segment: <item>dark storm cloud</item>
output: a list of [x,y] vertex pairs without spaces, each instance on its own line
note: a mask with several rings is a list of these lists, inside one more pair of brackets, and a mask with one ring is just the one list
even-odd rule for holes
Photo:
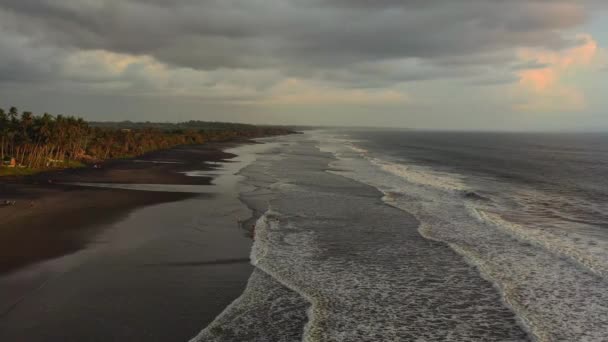
[[4,35],[0,34],[0,82],[33,82],[43,80],[56,78],[61,76],[58,72],[58,60],[66,55],[60,50],[50,47],[32,49],[25,45],[23,39],[9,35]]
[[[30,58],[33,64],[39,64],[38,58],[52,62],[63,57],[64,51],[98,49],[121,53],[149,55],[169,65],[204,70],[227,69],[275,69],[288,76],[313,77],[358,86],[382,86],[405,81],[446,77],[470,77],[496,67],[503,68],[516,63],[512,50],[521,47],[565,48],[578,43],[562,32],[583,24],[588,18],[590,7],[583,7],[583,2],[562,1],[486,0],[455,0],[449,1],[399,0],[206,0],[151,1],[137,0],[0,0],[0,25],[3,37],[28,37],[29,54],[56,52],[56,57],[46,55]],[[1,58],[6,63],[11,78],[26,77],[53,77],[53,70],[27,65],[28,60]],[[420,63],[398,67],[387,66],[382,63],[416,58]]]

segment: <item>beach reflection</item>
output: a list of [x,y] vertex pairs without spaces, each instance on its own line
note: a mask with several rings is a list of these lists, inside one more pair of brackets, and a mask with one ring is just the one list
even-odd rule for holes
[[215,162],[211,164],[212,168],[208,170],[194,170],[181,172],[190,177],[209,177],[213,179],[210,185],[174,184],[141,184],[119,183],[83,182],[71,182],[62,184],[91,187],[119,189],[141,191],[164,192],[193,193],[196,194],[213,194],[222,193],[235,190],[242,177],[238,173],[242,169],[256,160],[256,154],[278,147],[280,143],[272,142],[268,142],[263,144],[248,144],[225,150],[225,152],[236,155],[234,158],[220,162]]

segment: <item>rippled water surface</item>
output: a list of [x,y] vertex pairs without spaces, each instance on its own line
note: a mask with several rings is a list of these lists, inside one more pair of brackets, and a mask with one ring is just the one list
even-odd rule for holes
[[364,156],[346,139],[327,133],[316,132],[283,138],[279,144],[241,172],[250,190],[241,194],[243,201],[262,215],[255,226],[255,242],[251,257],[256,269],[244,294],[197,337],[195,341],[260,341],[394,341],[398,340],[457,341],[525,341],[530,339],[529,324],[510,302],[505,302],[504,289],[489,273],[479,271],[479,265],[452,242],[433,237],[424,230],[429,225],[416,209],[400,205],[396,200],[414,204],[418,201],[441,201],[447,198],[407,198],[407,188],[389,190],[382,181],[391,180],[399,184],[408,181],[392,174]]
[[535,338],[546,341],[600,341],[608,339],[608,242],[606,199],[608,195],[608,136],[599,134],[584,135],[568,134],[508,134],[377,131],[317,132],[314,136],[322,149],[335,155],[339,161],[332,163],[338,174],[372,185],[384,193],[384,202],[411,213],[420,221],[420,233],[428,239],[445,242],[468,262],[478,266],[482,274],[499,288],[505,301]]

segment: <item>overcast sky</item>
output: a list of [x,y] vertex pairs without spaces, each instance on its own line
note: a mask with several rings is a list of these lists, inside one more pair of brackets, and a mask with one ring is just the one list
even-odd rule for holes
[[0,107],[16,106],[25,111],[73,114],[96,120],[131,120],[174,121],[194,119],[289,124],[358,125],[446,129],[559,130],[581,129],[608,130],[608,0],[493,0],[52,0],[0,0]]

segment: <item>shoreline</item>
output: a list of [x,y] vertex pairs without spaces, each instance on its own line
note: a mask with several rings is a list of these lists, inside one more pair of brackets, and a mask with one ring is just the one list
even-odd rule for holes
[[[143,164],[154,164],[153,170],[147,172],[158,175],[164,172],[178,173],[185,169],[203,171],[194,176],[177,175],[192,184],[193,193],[171,193],[83,187],[55,183],[36,185],[54,188],[83,207],[87,198],[126,196],[141,206],[135,211],[114,203],[121,216],[110,223],[83,226],[76,229],[83,242],[75,252],[37,262],[0,276],[0,340],[85,340],[96,341],[119,340],[189,340],[215,319],[225,308],[242,294],[254,268],[250,263],[251,237],[247,223],[255,218],[255,212],[240,200],[241,176],[234,173],[255,159],[255,152],[266,147],[249,140],[188,148],[146,158],[149,163],[133,160],[120,162],[115,166],[104,168],[104,174],[93,175],[98,183],[108,183],[103,175],[122,174],[125,168],[136,171]],[[178,159],[181,163],[151,163],[160,157]],[[60,180],[79,180],[84,176],[78,170],[77,175],[69,174]],[[197,163],[188,161],[192,155],[196,155]],[[107,209],[92,208],[107,215]],[[80,196],[83,200],[74,201],[74,196]],[[173,174],[168,181],[177,180]]]
[[192,193],[147,192],[102,188],[83,187],[66,184],[82,182],[97,183],[149,184],[209,185],[212,177],[190,177],[179,172],[194,170],[212,170],[217,163],[235,156],[222,150],[253,142],[244,138],[227,142],[181,146],[170,149],[157,151],[133,158],[106,161],[99,170],[92,167],[56,170],[23,177],[0,177],[0,201],[15,201],[14,205],[0,207],[0,275],[8,274],[35,263],[69,254],[85,248],[90,238],[98,233],[98,227],[117,221],[136,209],[152,205],[183,200],[197,195]]

